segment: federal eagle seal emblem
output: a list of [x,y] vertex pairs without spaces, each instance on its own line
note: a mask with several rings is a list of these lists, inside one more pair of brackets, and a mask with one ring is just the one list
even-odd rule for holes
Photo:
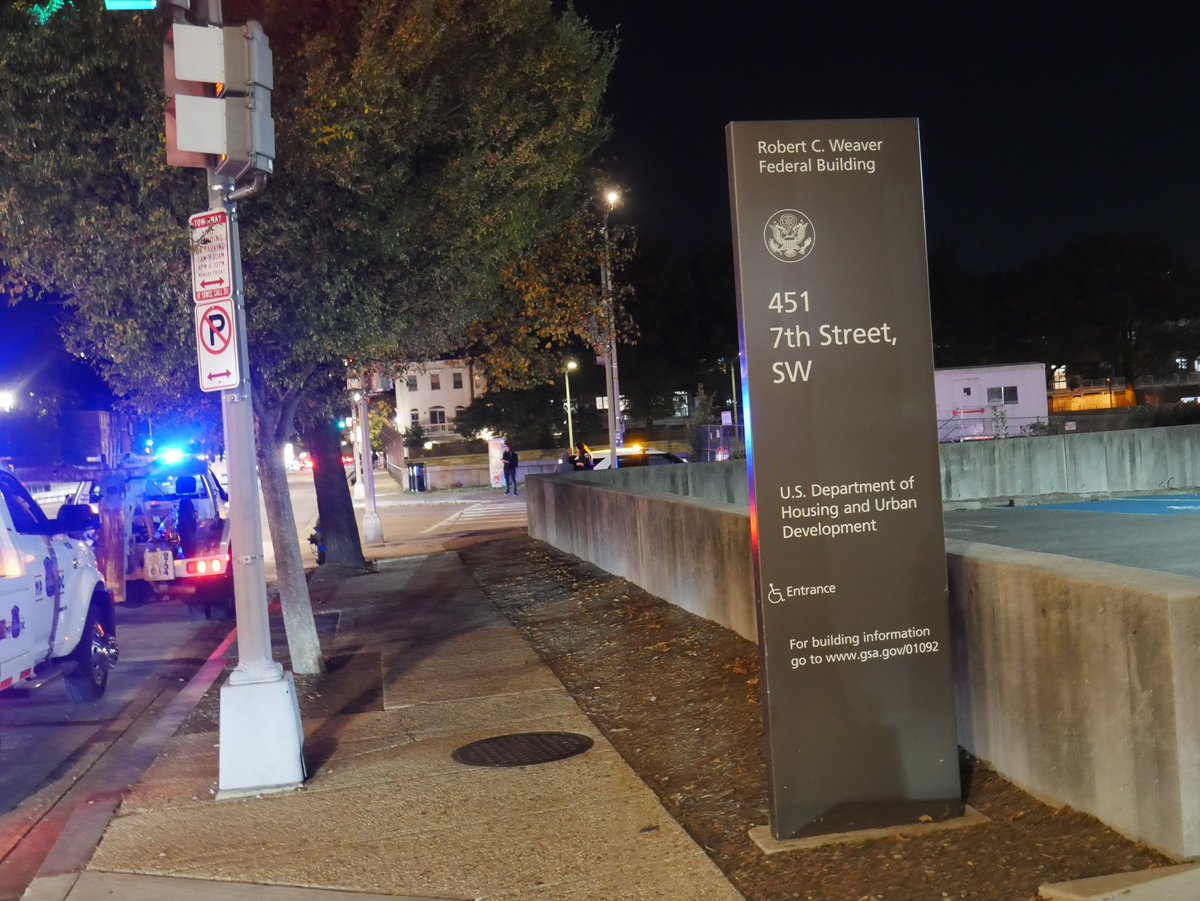
[[767,249],[774,258],[782,262],[792,263],[801,261],[810,254],[815,238],[815,231],[811,220],[802,212],[792,209],[785,209],[776,212],[768,220],[764,229],[764,239]]

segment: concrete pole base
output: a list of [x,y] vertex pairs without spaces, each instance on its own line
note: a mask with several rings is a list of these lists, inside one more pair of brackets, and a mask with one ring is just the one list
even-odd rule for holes
[[242,684],[227,684],[221,688],[220,703],[219,787],[218,799],[289,790],[301,784],[305,777],[303,754],[303,733],[292,672],[285,672],[278,681]]
[[380,516],[376,513],[368,512],[364,514],[363,523],[363,532],[364,542],[369,545],[379,545],[384,543],[384,539]]
[[353,488],[353,498],[356,500],[365,500],[365,488],[362,479],[357,479]]

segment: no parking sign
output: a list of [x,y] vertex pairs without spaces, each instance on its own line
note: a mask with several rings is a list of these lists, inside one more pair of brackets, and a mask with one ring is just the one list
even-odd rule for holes
[[196,336],[200,386],[203,391],[211,392],[235,388],[240,384],[240,373],[237,354],[236,325],[232,301],[227,300],[205,304],[198,304],[195,308]]

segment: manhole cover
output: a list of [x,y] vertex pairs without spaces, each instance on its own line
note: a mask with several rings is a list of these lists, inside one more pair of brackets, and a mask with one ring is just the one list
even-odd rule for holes
[[504,735],[484,739],[463,746],[452,752],[452,758],[459,763],[475,766],[502,767],[513,767],[544,763],[564,759],[587,751],[593,744],[592,739],[584,735],[558,732],[536,732]]

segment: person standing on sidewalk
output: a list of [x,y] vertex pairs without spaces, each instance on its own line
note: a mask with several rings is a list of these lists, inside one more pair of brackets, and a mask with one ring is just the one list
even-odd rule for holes
[[513,495],[517,495],[517,478],[518,454],[505,443],[502,455],[505,483],[505,495],[510,495],[510,490]]

